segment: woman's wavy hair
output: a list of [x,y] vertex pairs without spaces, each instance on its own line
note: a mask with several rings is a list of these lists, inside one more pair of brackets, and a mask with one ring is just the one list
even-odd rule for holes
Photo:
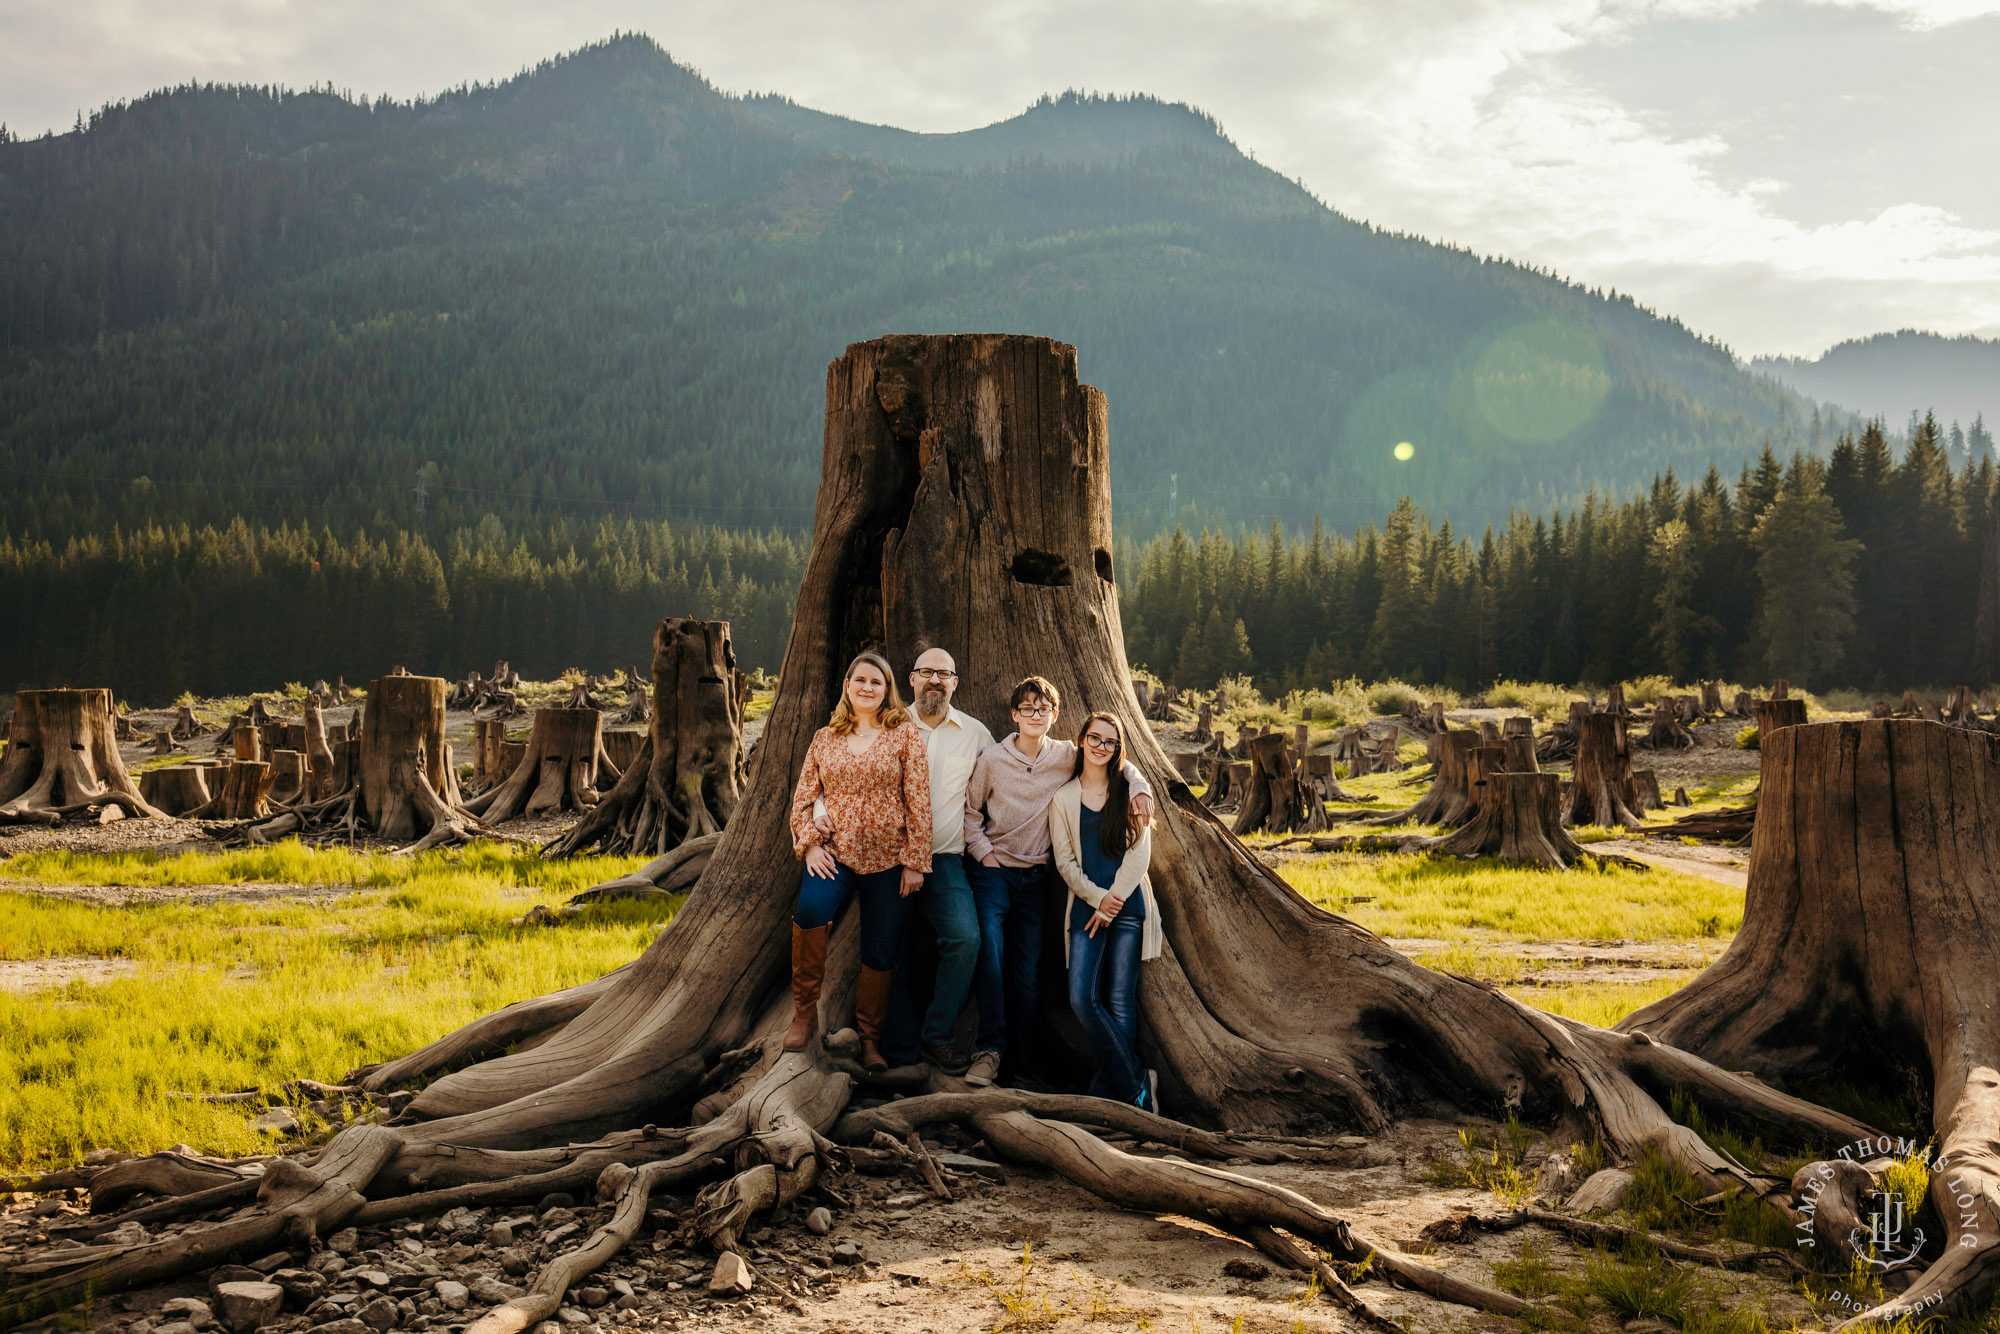
[[1119,720],[1111,712],[1090,712],[1077,733],[1077,752],[1073,765],[1072,778],[1080,778],[1085,768],[1087,749],[1084,738],[1094,723],[1101,721],[1108,724],[1119,741],[1107,762],[1107,799],[1101,812],[1098,831],[1099,847],[1106,857],[1121,858],[1138,838],[1138,829],[1131,816],[1129,784],[1123,769],[1124,732]]
[[843,674],[839,699],[831,715],[829,726],[836,735],[850,735],[855,729],[858,720],[848,701],[847,683],[856,668],[865,663],[875,666],[881,673],[886,684],[886,697],[878,712],[878,722],[885,728],[894,728],[909,722],[909,715],[899,692],[891,666],[883,655],[873,650],[864,650],[852,660]]

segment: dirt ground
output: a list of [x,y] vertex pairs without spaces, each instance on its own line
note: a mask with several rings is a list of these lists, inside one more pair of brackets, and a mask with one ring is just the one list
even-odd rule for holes
[[[938,1334],[1058,1327],[1200,1332],[1354,1330],[1361,1325],[1251,1248],[1193,1219],[1111,1210],[1066,1181],[1026,1171],[985,1166],[952,1174],[953,1201],[936,1200],[910,1181],[840,1175],[831,1195],[808,1197],[833,1209],[829,1234],[813,1236],[797,1206],[750,1237],[755,1288],[745,1296],[709,1293],[709,1261],[673,1243],[674,1213],[656,1210],[636,1244],[573,1291],[555,1324],[567,1334],[621,1329],[827,1331]],[[1353,1143],[1357,1166],[1235,1164],[1229,1169],[1282,1183],[1340,1212],[1360,1236],[1466,1278],[1490,1284],[1493,1264],[1519,1257],[1524,1233],[1476,1234],[1471,1241],[1439,1246],[1418,1236],[1427,1224],[1466,1212],[1497,1213],[1502,1206],[1486,1192],[1434,1184],[1431,1162],[1456,1150],[1459,1124],[1412,1120],[1377,1139]],[[364,1265],[386,1277],[386,1295],[410,1294],[412,1313],[396,1318],[395,1329],[459,1331],[471,1313],[436,1309],[435,1281],[507,1283],[510,1246],[539,1262],[609,1215],[555,1199],[540,1206],[486,1210],[444,1235],[436,1222],[369,1229],[351,1244],[346,1272],[329,1274],[328,1298],[355,1291],[353,1305],[327,1301],[276,1326],[308,1330],[374,1297]],[[1419,1334],[1509,1330],[1513,1322],[1370,1281],[1356,1289],[1373,1310]],[[171,1300],[207,1296],[202,1282],[187,1280],[113,1298],[91,1314],[91,1330],[173,1334]],[[1757,1275],[1703,1273],[1709,1291],[1723,1302],[1764,1304],[1780,1328],[1807,1313],[1804,1302],[1782,1284]],[[0,1218],[0,1261],[82,1207],[17,1199]],[[1531,1230],[1559,1269],[1581,1264],[1587,1255],[1557,1235]],[[509,1246],[497,1245],[485,1230],[493,1222],[509,1222]],[[1537,1144],[1523,1160],[1531,1179],[1547,1148]],[[285,1270],[304,1257],[273,1257],[255,1267]],[[850,1263],[837,1253],[844,1242],[859,1252]],[[574,1221],[568,1242],[550,1234]]]
[[[1085,1326],[1178,1332],[1358,1329],[1362,1326],[1251,1249],[1195,1220],[1123,1212],[1052,1176],[959,1160],[951,1203],[932,1199],[914,1182],[840,1175],[821,1199],[834,1213],[829,1235],[812,1235],[797,1208],[752,1236],[755,1289],[743,1296],[708,1293],[709,1262],[672,1242],[675,1202],[663,1201],[637,1243],[578,1288],[545,1334],[597,1334],[622,1328],[685,1330],[864,1331],[916,1334]],[[1356,1166],[1235,1164],[1229,1169],[1281,1182],[1342,1213],[1359,1233],[1465,1277],[1491,1283],[1493,1263],[1518,1257],[1528,1231],[1560,1270],[1580,1267],[1586,1254],[1560,1237],[1534,1228],[1435,1247],[1418,1236],[1425,1225],[1464,1211],[1499,1212],[1504,1204],[1487,1192],[1442,1184],[1436,1161],[1457,1158],[1462,1122],[1412,1120],[1371,1141],[1347,1140]],[[537,1264],[576,1242],[552,1235],[573,1218],[586,1231],[606,1213],[547,1200],[541,1206],[483,1211],[474,1225],[440,1236],[436,1220],[362,1233],[348,1269],[383,1274],[381,1293],[335,1275],[316,1306],[293,1302],[273,1328],[304,1331],[340,1319],[339,1334],[370,1334],[382,1324],[348,1319],[382,1297],[399,1303],[388,1329],[459,1332],[483,1304],[456,1311],[437,1299],[438,1281],[507,1283],[522,1277],[507,1266],[525,1252]],[[214,848],[217,826],[180,820],[128,820],[101,827],[0,829],[0,891],[51,894],[110,906],[172,899],[200,903],[304,893],[338,894],[338,887],[276,884],[54,887],[5,878],[5,859],[33,849],[178,852]],[[1525,984],[1693,975],[1727,945],[1715,942],[1552,941],[1508,946]],[[169,1301],[208,1296],[203,1282],[191,1279],[108,1300],[90,1315],[90,1328],[144,1334],[219,1334],[219,1324],[198,1332]],[[1756,772],[1757,754],[1735,749],[1733,723],[1700,728],[1697,750],[1639,755],[1659,773],[1663,791]],[[1512,1322],[1367,1281],[1357,1289],[1376,1312],[1424,1334],[1511,1328]],[[1748,850],[1623,837],[1596,846],[1742,887]],[[1769,1275],[1702,1272],[1704,1289],[1728,1305],[1762,1305],[1780,1328],[1813,1318],[1789,1284]],[[83,1211],[84,1203],[18,1195],[0,1206],[0,1263],[48,1240],[47,1225]],[[0,965],[0,990],[27,991],[109,975],[116,961],[58,959]],[[505,825],[502,834],[538,845],[560,832],[566,820]],[[462,756],[470,751],[470,715],[449,714],[449,735]],[[1446,948],[1450,942],[1412,938],[1389,943],[1415,956]],[[513,1247],[487,1240],[486,1227],[512,1220]],[[1548,1145],[1530,1148],[1522,1170],[1531,1182]],[[1193,749],[1173,728],[1156,727],[1170,750]],[[1600,1314],[1589,1323],[1594,1334],[1612,1334],[1619,1322]],[[258,1267],[285,1271],[304,1255],[258,1261]],[[135,770],[151,753],[135,745],[126,758]],[[1452,721],[1476,725],[1481,713],[1459,710]],[[851,1264],[836,1249],[850,1241],[859,1254]]]

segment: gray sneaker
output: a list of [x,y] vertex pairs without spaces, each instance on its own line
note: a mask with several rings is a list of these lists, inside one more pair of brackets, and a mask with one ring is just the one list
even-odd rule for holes
[[978,1051],[974,1056],[971,1066],[964,1076],[967,1083],[977,1086],[989,1086],[993,1084],[997,1075],[1002,1059],[999,1053],[988,1051]]

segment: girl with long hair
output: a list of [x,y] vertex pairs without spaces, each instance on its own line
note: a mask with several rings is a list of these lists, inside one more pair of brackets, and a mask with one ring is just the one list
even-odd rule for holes
[[1055,866],[1072,895],[1068,937],[1069,1000],[1099,1056],[1089,1093],[1156,1110],[1156,1077],[1139,1059],[1137,988],[1141,961],[1159,957],[1165,940],[1148,877],[1151,831],[1131,817],[1129,784],[1123,766],[1123,728],[1113,714],[1095,711],[1085,720],[1070,782],[1057,791],[1049,811]]
[[[793,925],[793,1020],[783,1043],[786,1050],[801,1050],[813,1039],[831,923],[852,896],[861,898],[861,958],[855,1018],[865,1068],[876,1071],[888,1068],[879,1046],[895,964],[901,952],[908,896],[920,889],[931,867],[932,839],[928,764],[924,738],[903,705],[888,662],[878,652],[860,653],[847,668],[840,699],[828,723],[811,741],[792,800],[790,822],[796,853],[806,863]],[[822,832],[813,819],[814,801],[822,799],[831,832]]]

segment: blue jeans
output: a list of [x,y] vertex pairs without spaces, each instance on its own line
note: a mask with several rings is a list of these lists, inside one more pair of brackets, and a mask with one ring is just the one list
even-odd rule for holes
[[1049,891],[1050,869],[1046,864],[1030,868],[988,867],[969,861],[967,867],[978,915],[980,936],[974,984],[981,1018],[974,1050],[995,1052],[1003,1056],[1003,1073],[1010,1077],[1028,1071],[1036,1013],[1044,906]]
[[1081,899],[1071,899],[1068,971],[1070,1004],[1098,1054],[1098,1065],[1088,1090],[1091,1095],[1135,1103],[1144,1086],[1145,1075],[1137,1053],[1138,1025],[1137,991],[1144,927],[1144,900],[1136,891],[1115,919],[1092,936],[1083,930],[1093,911]]
[[976,901],[967,874],[965,857],[958,854],[933,854],[932,868],[919,899],[921,910],[936,934],[939,959],[935,990],[922,1024],[922,1041],[940,1048],[951,1047],[960,1014],[971,991],[978,962],[981,933]]
[[880,971],[894,971],[900,956],[909,900],[900,896],[902,868],[899,864],[875,873],[860,873],[838,862],[833,878],[822,878],[805,869],[794,923],[807,930],[830,925],[851,897],[858,891],[861,902],[861,964]]

